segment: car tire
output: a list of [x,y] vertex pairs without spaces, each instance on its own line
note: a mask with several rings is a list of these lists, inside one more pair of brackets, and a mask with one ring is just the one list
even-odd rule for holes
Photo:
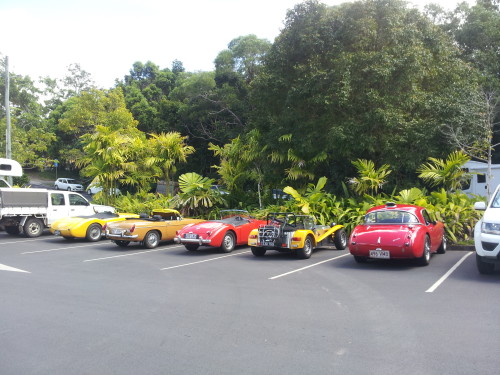
[[429,264],[431,255],[430,246],[430,240],[428,236],[426,234],[424,242],[424,247],[422,255],[417,261],[420,266],[426,266]]
[[58,185],[54,185],[54,189],[56,190],[60,190],[59,189]]
[[69,187],[68,186],[67,191],[71,191],[71,187]]
[[366,263],[367,261],[367,257],[362,256],[358,256],[354,255],[354,258],[357,263]]
[[348,237],[346,232],[345,229],[339,229],[334,233],[334,237],[333,239],[336,249],[340,250],[344,250],[347,246],[348,241]]
[[197,244],[185,244],[185,248],[189,251],[196,251],[199,247],[199,245]]
[[229,253],[233,251],[235,247],[235,236],[233,232],[229,231],[224,235],[221,246],[221,250],[225,253]]
[[92,223],[88,228],[86,234],[86,240],[90,241],[91,242],[99,241],[102,237],[102,229],[101,225],[97,223]]
[[313,241],[311,236],[307,236],[304,242],[304,247],[301,249],[297,249],[297,257],[300,259],[307,259],[311,257],[313,249]]
[[153,230],[154,231],[149,231],[145,236],[143,241],[143,245],[147,248],[149,249],[156,248],[158,245],[160,241],[160,235],[157,231]]
[[43,222],[39,219],[35,218],[28,218],[25,223],[23,227],[23,231],[26,236],[30,238],[39,237],[43,232],[44,226]]
[[21,230],[19,226],[17,225],[13,226],[7,226],[5,227],[5,231],[10,235],[16,235],[20,234]]
[[265,248],[257,247],[251,247],[251,250],[254,256],[259,257],[265,256],[266,250]]
[[446,252],[447,248],[447,239],[445,235],[443,235],[442,241],[438,249],[437,248],[437,253],[440,254],[444,254]]
[[489,263],[484,261],[483,258],[476,253],[476,265],[478,270],[480,274],[491,274],[493,273],[495,268],[495,264],[493,263]]
[[120,240],[114,240],[114,243],[118,246],[123,248],[128,246],[130,243],[130,241]]

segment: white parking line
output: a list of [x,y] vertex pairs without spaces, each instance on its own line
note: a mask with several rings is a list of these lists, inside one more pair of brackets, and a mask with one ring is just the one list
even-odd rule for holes
[[282,274],[275,276],[269,278],[269,280],[273,280],[278,278],[292,274],[318,265],[331,261],[347,256],[352,255],[349,253],[342,255],[329,259],[304,267]]
[[25,238],[18,240],[11,241],[5,242],[0,242],[0,245],[5,245],[19,243],[23,242],[22,243],[34,241],[39,241],[44,239],[46,237],[38,237],[40,238],[28,239],[30,238]]
[[163,268],[159,269],[162,270],[168,270],[183,267],[198,264],[207,262],[220,259],[238,255],[248,253],[251,251],[243,251],[243,252],[222,256],[217,257],[203,260],[174,266]]
[[2,264],[0,264],[0,271],[11,271],[16,272],[29,273],[31,272],[27,271],[16,268]]
[[463,256],[459,261],[434,284],[427,290],[426,289],[426,293],[431,293],[437,289],[451,274],[451,273],[455,271],[462,262],[469,256],[473,254],[473,252],[469,252]]
[[112,256],[97,258],[85,260],[82,262],[90,262],[104,260],[116,258],[125,257],[136,255],[144,254],[146,253],[162,251],[166,249],[167,248],[157,248],[159,249],[150,250],[146,250],[138,252],[132,253],[123,254]]
[[40,253],[57,251],[64,250],[72,249],[77,248],[95,246],[99,244],[100,243],[91,243],[87,244],[78,246],[73,246],[60,248],[56,248],[43,250],[34,251],[26,252],[21,253],[21,255],[30,254]]

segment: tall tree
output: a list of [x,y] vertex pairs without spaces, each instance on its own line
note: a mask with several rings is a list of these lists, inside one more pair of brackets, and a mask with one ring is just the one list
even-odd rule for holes
[[[19,162],[25,167],[32,167],[43,168],[51,158],[49,148],[51,144],[55,139],[55,136],[46,117],[47,113],[45,109],[39,100],[41,92],[29,76],[24,76],[9,72],[10,90],[9,100],[10,101],[12,157]],[[5,102],[5,68],[3,59],[0,59],[0,133],[5,135],[6,121],[5,123],[6,110],[4,106]],[[0,138],[0,153],[5,154],[5,136]]]
[[[287,13],[285,26],[265,58],[263,70],[252,83],[252,97],[256,106],[253,122],[265,136],[271,154],[283,154],[283,139],[290,139],[287,149],[293,151],[294,158],[280,158],[286,171],[299,166],[305,173],[302,183],[319,174],[329,177],[339,174],[349,175],[353,171],[349,161],[361,158],[372,160],[377,164],[399,165],[399,172],[391,175],[394,182],[401,183],[428,155],[441,155],[451,148],[439,131],[443,123],[453,123],[458,120],[459,106],[468,104],[464,99],[477,88],[474,71],[459,58],[457,48],[449,37],[416,9],[399,0],[358,1],[331,7],[309,0],[297,5]],[[322,160],[322,153],[328,154],[328,158]]]
[[195,152],[195,148],[186,144],[187,138],[176,132],[168,132],[170,133],[150,134],[148,141],[148,145],[149,155],[145,162],[146,165],[152,167],[158,171],[160,176],[162,176],[166,184],[168,194],[172,176],[177,171],[176,163],[183,162],[183,163],[187,162],[187,157]]

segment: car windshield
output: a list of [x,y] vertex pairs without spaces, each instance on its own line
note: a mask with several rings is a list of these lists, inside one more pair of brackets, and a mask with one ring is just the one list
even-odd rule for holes
[[493,208],[500,208],[500,188],[495,195],[492,201],[491,206]]
[[228,219],[238,216],[245,219],[249,219],[250,217],[248,211],[240,210],[224,210],[220,211],[220,220]]
[[365,224],[418,224],[419,222],[417,218],[414,214],[405,211],[391,210],[378,210],[380,211],[369,212],[365,217]]

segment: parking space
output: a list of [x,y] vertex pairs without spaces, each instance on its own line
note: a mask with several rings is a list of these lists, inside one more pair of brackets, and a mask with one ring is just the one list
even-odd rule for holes
[[316,250],[310,259],[300,260],[289,254],[269,252],[263,257],[254,257],[248,247],[240,247],[228,255],[209,248],[189,253],[182,245],[168,243],[150,250],[134,245],[122,249],[109,241],[93,243],[66,240],[49,235],[33,239],[9,236],[0,231],[0,290],[2,301],[0,312],[0,339],[9,344],[0,352],[3,374],[87,374],[184,373],[253,374],[259,373],[288,374],[316,373],[384,374],[402,371],[407,374],[452,374],[493,373],[500,363],[486,353],[476,352],[472,363],[470,348],[481,345],[497,346],[500,330],[496,323],[500,308],[494,304],[500,282],[500,273],[485,277],[477,273],[474,257],[468,251],[450,251],[442,255],[434,255],[429,266],[419,267],[408,261],[397,262],[381,261],[357,264],[348,252],[328,248]]

